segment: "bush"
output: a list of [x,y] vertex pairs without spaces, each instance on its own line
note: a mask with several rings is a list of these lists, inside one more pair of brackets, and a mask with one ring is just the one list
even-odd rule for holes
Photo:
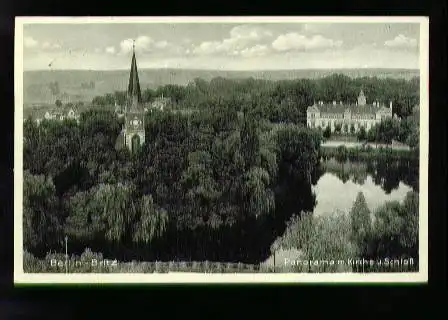
[[323,132],[323,136],[326,140],[327,139],[331,137],[331,130],[330,126],[327,126]]
[[359,141],[365,141],[367,138],[367,134],[365,128],[362,126],[361,126],[358,132],[357,137]]
[[335,126],[335,132],[340,133],[342,128],[342,124],[340,123],[336,123]]
[[187,262],[183,262],[185,261],[181,262],[180,261],[179,267],[179,271],[184,272],[188,270]]
[[171,261],[168,264],[168,272],[174,272],[179,270],[179,264],[175,263],[177,262]]
[[350,132],[351,134],[355,134],[356,130],[354,124],[351,124],[350,128]]
[[339,146],[337,149],[336,161],[337,160],[341,162],[345,162],[347,159],[347,148],[344,146]]
[[201,264],[195,261],[195,262],[192,263],[191,272],[199,272],[203,271],[201,269]]

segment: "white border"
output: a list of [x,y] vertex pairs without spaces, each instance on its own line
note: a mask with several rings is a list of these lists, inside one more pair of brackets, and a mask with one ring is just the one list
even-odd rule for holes
[[[337,282],[360,283],[423,283],[428,281],[428,173],[429,129],[429,105],[428,92],[429,80],[428,76],[429,68],[429,19],[425,17],[16,17],[15,24],[15,67],[14,71],[15,89],[14,176],[14,284],[102,283],[152,283],[156,284],[169,283],[333,283]],[[420,138],[419,217],[419,273],[383,273],[361,274],[343,273],[333,274],[296,274],[292,273],[276,274],[247,273],[229,274],[170,273],[164,274],[32,274],[23,272],[22,200],[23,196],[23,78],[23,28],[25,24],[58,24],[69,23],[73,24],[96,23],[250,23],[420,23]]]

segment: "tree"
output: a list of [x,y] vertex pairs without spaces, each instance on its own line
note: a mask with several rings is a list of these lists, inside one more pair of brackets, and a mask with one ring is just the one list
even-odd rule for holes
[[362,192],[359,192],[354,203],[352,208],[350,212],[351,226],[351,235],[352,239],[357,246],[359,251],[359,255],[363,257],[367,254],[367,247],[368,237],[371,231],[371,222],[370,211],[365,200],[365,198]]
[[24,171],[23,200],[23,227],[24,245],[27,250],[37,247],[51,247],[58,239],[61,226],[61,218],[59,214],[55,187],[51,179],[41,175],[31,175],[28,171]]
[[122,91],[115,91],[114,94],[114,102],[121,106],[125,105],[126,101],[126,92]]
[[406,142],[409,146],[410,148],[419,150],[418,149],[419,147],[419,140],[420,136],[418,128],[412,130],[410,134],[406,140]]
[[370,242],[372,256],[379,258],[391,257],[418,258],[418,218],[419,212],[418,197],[418,193],[411,191],[407,195],[402,204],[396,201],[387,202],[376,210],[372,234]]
[[139,211],[140,216],[134,226],[134,235],[133,240],[136,242],[150,243],[153,239],[162,237],[168,226],[169,218],[167,211],[163,209],[158,207],[153,201],[152,196],[148,196],[144,195],[140,200],[138,211]]
[[400,124],[398,120],[393,118],[390,118],[383,120],[377,125],[376,126],[377,135],[376,140],[379,142],[390,144],[394,139],[399,141],[400,129]]
[[350,132],[353,136],[355,134],[356,130],[354,124],[352,123],[350,127]]
[[102,217],[101,204],[100,202],[94,200],[96,188],[91,188],[93,189],[78,192],[69,198],[67,202],[68,212],[69,212],[64,226],[65,232],[72,240],[83,242],[89,242],[99,237],[103,237],[106,230],[106,227]]
[[342,125],[341,123],[336,123],[335,126],[335,132],[339,133],[337,134],[341,133]]
[[106,103],[105,99],[103,99],[105,98],[101,96],[97,96],[93,98],[92,103],[95,106],[104,106]]
[[372,126],[368,132],[367,131],[366,137],[368,142],[377,142],[379,141],[378,136],[378,131],[377,126]]
[[248,200],[246,206],[248,212],[252,215],[256,217],[261,215],[268,214],[273,210],[275,206],[275,202],[274,195],[271,189],[269,189],[270,180],[269,173],[265,170],[261,168],[254,167],[244,175],[243,197]]
[[51,82],[49,85],[49,88],[52,94],[53,95],[55,96],[59,94],[60,93],[60,89],[59,84],[56,80],[55,82]]
[[[287,223],[286,229],[283,235],[275,241],[275,244],[284,249],[295,249],[299,250],[300,258],[294,257],[294,260],[311,261],[311,264],[295,266],[296,272],[338,272],[351,271],[351,265],[340,265],[334,261],[342,260],[346,260],[355,256],[355,248],[350,240],[350,221],[344,213],[336,212],[330,215],[314,217],[311,213],[303,213],[299,216],[294,215]],[[312,261],[321,261],[316,267]],[[332,264],[329,260],[333,260]],[[272,247],[271,252],[274,251]]]
[[364,126],[361,126],[358,132],[358,133],[357,137],[359,141],[363,141],[367,139],[367,134],[365,129]]
[[331,134],[331,130],[330,125],[326,125],[328,126],[326,127],[323,133],[323,137],[326,139],[330,138]]
[[105,225],[105,235],[107,240],[110,240],[118,243],[126,239],[131,229],[130,229],[136,213],[136,209],[131,197],[132,192],[131,187],[123,185],[124,184],[110,185],[100,184],[96,190],[94,196],[94,201],[97,202],[100,209],[101,218]]
[[55,101],[55,104],[59,109],[62,105],[62,101],[58,99]]
[[142,101],[145,103],[151,102],[156,95],[155,91],[149,88],[146,88],[142,93]]

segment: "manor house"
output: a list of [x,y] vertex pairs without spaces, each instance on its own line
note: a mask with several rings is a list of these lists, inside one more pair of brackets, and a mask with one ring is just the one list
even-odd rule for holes
[[323,130],[329,125],[333,133],[337,124],[341,124],[341,132],[350,132],[352,125],[355,129],[357,133],[362,126],[367,132],[375,125],[384,119],[392,117],[392,102],[390,102],[389,107],[383,105],[376,101],[370,105],[366,103],[366,98],[362,90],[361,90],[356,104],[343,104],[342,102],[324,103],[320,101],[307,108],[307,126],[313,128],[321,127]]

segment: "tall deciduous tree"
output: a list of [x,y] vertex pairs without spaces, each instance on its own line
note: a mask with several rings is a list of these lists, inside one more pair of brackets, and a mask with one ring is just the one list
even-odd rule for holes
[[96,191],[94,197],[94,201],[98,202],[101,211],[101,217],[105,224],[105,233],[106,239],[116,242],[122,242],[128,234],[136,213],[136,208],[131,196],[132,192],[131,187],[120,184],[114,185],[105,185],[101,184]]
[[303,213],[299,216],[294,215],[288,222],[285,232],[274,244],[284,249],[298,249],[301,255],[300,257],[293,259],[312,262],[298,266],[295,271],[306,272],[331,272],[351,271],[351,266],[345,263],[355,256],[356,250],[350,239],[350,221],[348,217],[342,213],[335,212],[330,215],[316,217],[309,213]]
[[23,228],[24,244],[25,248],[44,247],[50,246],[59,240],[59,233],[61,229],[62,220],[58,211],[58,201],[55,193],[56,191],[52,180],[42,175],[31,175],[28,171],[24,171],[23,200]]
[[135,232],[134,233],[133,240],[136,242],[140,242],[149,243],[154,239],[162,237],[164,233],[168,228],[169,218],[167,211],[163,209],[158,207],[153,201],[152,196],[145,196],[140,199],[138,211],[140,215],[134,227]]
[[368,238],[371,232],[371,214],[366,202],[363,192],[359,192],[354,203],[352,208],[350,212],[351,224],[351,233],[352,239],[357,246],[359,250],[359,255],[363,256],[367,254],[367,244]]
[[408,258],[418,258],[418,232],[419,228],[418,223],[419,210],[418,193],[411,191],[410,190],[402,204],[396,201],[387,202],[375,211],[375,216],[371,241],[372,251],[372,255],[378,258],[397,258],[401,257]]

